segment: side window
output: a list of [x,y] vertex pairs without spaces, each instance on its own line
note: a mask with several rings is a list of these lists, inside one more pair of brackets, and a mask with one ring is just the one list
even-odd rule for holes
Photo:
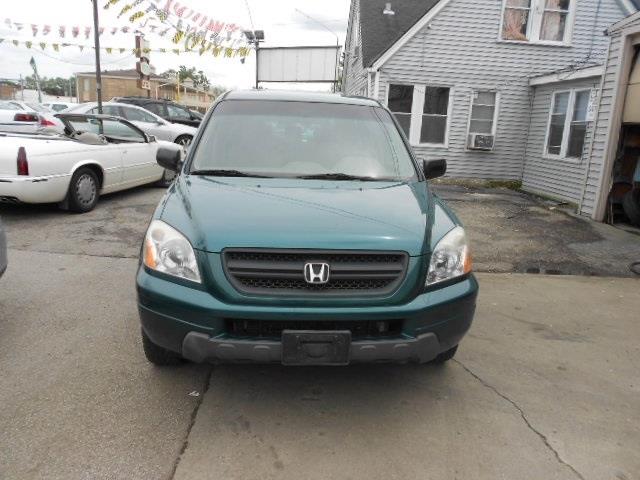
[[565,43],[569,41],[576,4],[576,0],[504,0],[501,36],[502,40],[529,42],[558,43]]
[[435,87],[425,87],[424,96],[425,94],[422,118],[422,123],[420,133],[420,143],[439,144],[444,144],[446,141],[448,114],[449,98],[449,88]]
[[167,117],[166,116],[166,113],[164,107],[162,103],[149,103],[143,107],[150,111],[163,118]]
[[475,91],[473,97],[469,125],[469,134],[477,133],[478,134],[486,134],[490,135],[495,133],[495,126],[497,115],[497,93],[489,91]]
[[122,115],[120,111],[119,107],[111,105],[103,105],[103,113],[107,115],[120,116]]
[[586,134],[587,126],[587,114],[591,92],[589,91],[579,91],[575,93],[573,108],[573,112],[569,129],[569,135],[567,151],[567,157],[578,158],[582,156]]
[[552,98],[547,133],[547,139],[545,149],[547,155],[560,158],[578,158],[582,156],[588,124],[587,115],[591,94],[591,90],[573,90],[569,91],[555,92]]
[[449,106],[451,90],[447,87],[441,87],[421,85],[411,85],[389,84],[388,107],[401,125],[412,145],[420,144],[443,145],[447,144],[449,117]]
[[153,116],[143,110],[129,107],[121,107],[123,111],[125,118],[131,121],[137,121],[150,123],[154,123],[156,120]]
[[407,138],[410,138],[411,117],[413,100],[414,87],[407,85],[397,85],[391,84],[389,85],[388,104],[388,108],[394,115],[398,122],[401,126]]
[[191,116],[188,111],[179,107],[169,104],[167,104],[167,109],[169,117],[173,119],[186,120],[191,120]]
[[547,153],[551,155],[561,155],[563,144],[564,133],[570,96],[570,92],[562,92],[560,93],[556,93],[553,98],[549,124],[547,147]]
[[105,136],[120,139],[125,139],[129,141],[138,142],[142,143],[146,141],[139,132],[120,122],[113,120],[103,120],[103,132]]
[[[118,107],[117,106],[109,105],[103,105],[102,109],[104,114],[106,115],[121,116],[121,114]],[[87,112],[87,113],[92,114],[99,114],[99,110],[97,106]]]

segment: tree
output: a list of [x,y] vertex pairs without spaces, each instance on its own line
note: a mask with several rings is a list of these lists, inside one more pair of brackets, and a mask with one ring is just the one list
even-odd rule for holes
[[177,76],[181,83],[187,80],[191,80],[196,88],[201,87],[206,91],[210,90],[211,86],[209,79],[202,70],[198,70],[194,67],[187,68],[185,65],[180,65],[177,71],[174,69],[169,69],[161,74],[162,77],[168,79],[175,79]]
[[[71,77],[67,79],[60,77],[51,78],[41,77],[40,84],[41,91],[47,94],[57,96],[76,96],[76,85],[75,78]],[[25,87],[28,89],[36,89],[37,87],[34,75],[25,77]]]

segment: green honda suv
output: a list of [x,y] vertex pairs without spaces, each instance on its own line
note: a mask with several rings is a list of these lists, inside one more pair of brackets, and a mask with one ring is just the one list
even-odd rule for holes
[[166,366],[183,361],[226,363],[244,362],[281,363],[287,365],[345,365],[358,362],[444,362],[452,358],[472,322],[478,289],[465,232],[456,216],[431,190],[426,180],[445,174],[445,160],[418,163],[395,117],[375,100],[337,95],[285,92],[251,91],[228,93],[219,98],[207,114],[184,160],[180,150],[159,149],[157,163],[179,174],[156,209],[145,236],[137,278],[138,303],[144,351],[149,362]]

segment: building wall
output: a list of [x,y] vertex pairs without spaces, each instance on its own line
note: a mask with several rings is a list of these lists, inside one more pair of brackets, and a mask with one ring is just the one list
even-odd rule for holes
[[[588,169],[584,192],[580,208],[580,213],[591,216],[595,213],[598,193],[603,182],[603,170],[610,134],[610,127],[613,121],[612,111],[618,95],[624,95],[626,91],[620,91],[618,87],[618,74],[623,56],[624,49],[623,34],[631,30],[640,28],[640,17],[636,13],[637,18],[622,29],[612,33],[609,54],[606,65],[595,128],[593,145],[588,162]],[[601,187],[608,189],[609,185]]]
[[600,76],[593,78],[562,82],[539,86],[534,88],[529,131],[527,138],[524,169],[522,181],[524,189],[536,193],[540,193],[577,204],[581,201],[588,164],[589,153],[594,122],[588,124],[582,156],[580,160],[547,158],[544,154],[546,137],[553,93],[556,91],[574,89],[592,89],[599,90],[601,82]]
[[[116,96],[146,96],[148,91],[138,88],[136,78],[117,78],[102,76],[102,97],[105,102]],[[95,76],[82,76],[78,75],[76,80],[77,84],[78,103],[97,101],[96,84]],[[155,88],[161,83],[156,80],[151,80],[151,94],[155,97]]]
[[2,83],[1,85],[0,83],[0,99],[15,99],[16,97],[16,93],[19,89],[19,87],[12,85]]
[[349,25],[347,33],[345,49],[345,56],[342,91],[350,95],[368,96],[367,84],[368,80],[366,68],[363,66],[362,53],[362,42],[360,32],[359,12],[360,4],[360,0],[352,0],[351,4],[349,20]]
[[[419,146],[413,146],[419,158],[446,158],[449,166],[448,174],[454,176],[505,179],[522,179],[526,141],[533,95],[528,83],[530,77],[544,74],[576,64],[580,65],[602,62],[606,54],[608,38],[601,34],[607,27],[623,18],[624,13],[617,0],[602,0],[598,13],[598,0],[578,0],[571,47],[498,42],[503,3],[499,0],[452,0],[428,25],[421,30],[381,67],[378,96],[381,101],[385,101],[388,83],[403,83],[447,86],[453,89],[448,148]],[[470,112],[471,96],[474,89],[496,90],[501,94],[495,145],[493,152],[479,152],[466,150],[468,118]]]

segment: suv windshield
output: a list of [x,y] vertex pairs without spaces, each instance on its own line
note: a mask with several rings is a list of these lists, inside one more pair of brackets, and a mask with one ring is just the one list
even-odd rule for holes
[[340,104],[300,102],[232,100],[221,102],[215,109],[197,146],[190,170],[194,172],[217,172],[228,170],[243,174],[252,174],[264,176],[326,178],[334,180],[348,180],[352,177],[368,180],[405,180],[415,177],[415,169],[407,149],[391,117],[386,110],[376,107]]

